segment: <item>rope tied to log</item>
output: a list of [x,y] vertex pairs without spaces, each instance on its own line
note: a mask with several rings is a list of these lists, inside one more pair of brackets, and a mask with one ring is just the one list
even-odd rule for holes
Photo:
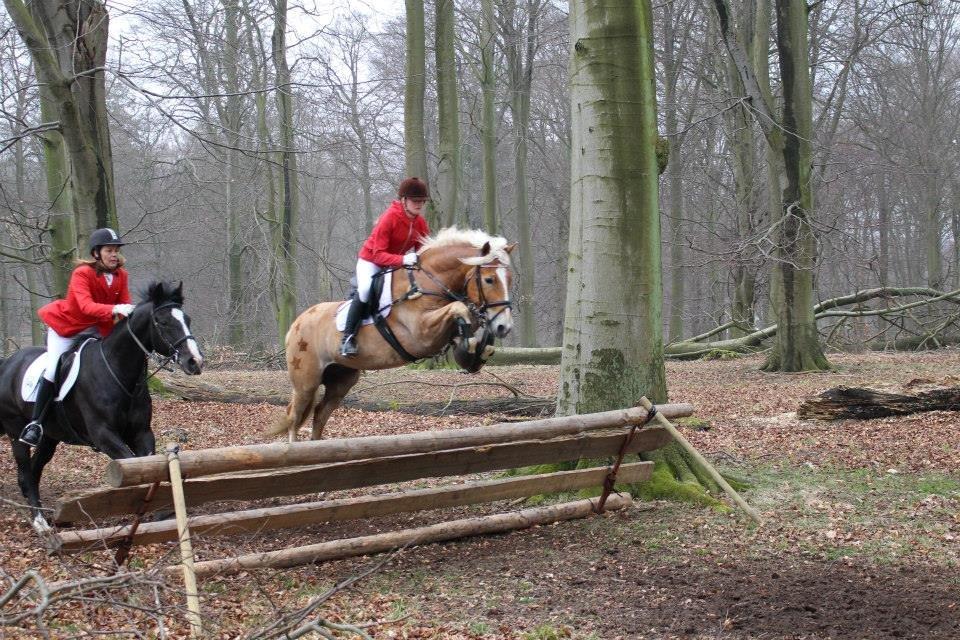
[[638,429],[644,427],[654,419],[657,413],[657,409],[655,405],[651,405],[643,422],[639,424],[635,423],[633,424],[622,445],[615,461],[604,480],[603,489],[602,493],[595,509],[595,513],[603,513],[605,504],[609,496],[614,490],[617,475],[627,449],[632,441]]
[[115,554],[115,574],[119,572],[125,563],[129,555],[133,542],[136,533],[149,504],[153,500],[161,481],[156,481],[150,485],[145,495],[138,508],[128,533],[120,543]]

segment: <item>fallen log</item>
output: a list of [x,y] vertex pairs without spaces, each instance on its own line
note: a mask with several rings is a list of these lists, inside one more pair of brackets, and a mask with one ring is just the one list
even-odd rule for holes
[[802,419],[836,420],[841,419],[869,419],[909,414],[928,411],[945,410],[956,411],[960,410],[960,387],[938,388],[915,393],[894,393],[865,388],[840,386],[823,391],[819,396],[803,401],[798,408],[797,415]]
[[[501,414],[525,417],[539,417],[553,414],[555,409],[555,398],[524,397],[506,397],[434,402],[397,403],[384,400],[364,400],[349,395],[342,403],[344,407],[372,412],[395,411],[402,413],[433,416],[454,415],[478,415]],[[208,383],[176,378],[169,378],[162,381],[164,392],[186,401],[255,404],[263,403],[285,407],[289,400],[289,392],[273,390],[256,391],[228,389]]]

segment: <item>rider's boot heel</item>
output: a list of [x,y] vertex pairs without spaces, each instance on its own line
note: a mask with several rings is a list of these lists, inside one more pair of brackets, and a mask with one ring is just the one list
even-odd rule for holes
[[356,356],[358,352],[358,348],[356,340],[356,335],[362,319],[362,311],[364,304],[356,295],[351,300],[351,304],[347,315],[340,352],[341,357],[352,357]]

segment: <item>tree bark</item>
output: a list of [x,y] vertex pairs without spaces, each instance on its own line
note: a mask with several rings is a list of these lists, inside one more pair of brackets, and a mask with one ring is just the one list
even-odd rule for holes
[[436,64],[438,115],[439,119],[438,136],[439,157],[435,192],[440,196],[433,202],[437,208],[437,215],[444,226],[450,226],[456,222],[460,177],[459,104],[457,87],[454,6],[454,0],[437,0],[435,13],[436,33]]
[[[424,118],[425,78],[426,74],[425,51],[424,0],[405,0],[406,14],[406,69],[404,111],[404,134],[405,168],[406,177],[417,176],[428,182]],[[431,229],[435,229],[438,223],[433,208],[429,207],[426,212],[426,218]]]
[[571,213],[564,338],[558,406],[558,415],[600,411],[630,405],[645,395],[661,402],[666,396],[661,322],[662,302],[658,192],[656,101],[653,66],[652,9],[646,0],[628,6],[601,0],[587,0],[571,3],[571,104],[572,116]]
[[484,221],[487,233],[495,236],[498,232],[496,182],[496,133],[494,100],[496,87],[495,82],[495,37],[494,26],[495,22],[493,0],[481,0],[481,58],[482,72],[481,83],[483,98],[482,116],[483,192]]
[[294,130],[294,112],[293,89],[286,54],[287,0],[276,0],[276,13],[272,44],[277,89],[276,98],[280,132],[279,139],[280,147],[277,160],[280,167],[280,213],[279,224],[275,234],[274,251],[275,258],[279,265],[279,289],[276,295],[277,305],[277,325],[279,338],[282,342],[297,313],[297,299],[296,288],[297,278],[296,245],[294,238],[299,222],[299,193],[296,144]]

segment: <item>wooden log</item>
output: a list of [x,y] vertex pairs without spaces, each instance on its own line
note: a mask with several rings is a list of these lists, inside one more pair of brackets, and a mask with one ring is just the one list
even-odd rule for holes
[[182,480],[179,469],[178,454],[179,449],[177,445],[170,445],[167,450],[169,462],[172,493],[176,517],[175,521],[181,554],[181,564],[187,604],[187,618],[190,628],[190,637],[195,638],[202,636],[202,622],[196,576],[193,564],[194,557],[183,490]]
[[[594,498],[494,515],[456,520],[418,528],[327,542],[311,545],[195,563],[194,567],[199,577],[228,575],[251,569],[292,567],[332,560],[384,552],[410,545],[416,545],[457,539],[469,536],[486,535],[528,528],[533,526],[586,517],[593,513],[598,499]],[[609,510],[621,509],[633,504],[629,496],[613,495],[608,500],[605,508]],[[176,571],[177,567],[169,567],[164,571],[169,575]]]
[[[365,400],[350,394],[342,403],[344,407],[374,412],[381,411],[393,411],[421,415],[487,415],[494,413],[534,417],[553,413],[556,405],[554,398],[503,397],[466,400],[455,399],[450,401],[398,403],[376,399]],[[289,401],[289,390],[242,391],[184,378],[164,378],[163,383],[165,392],[187,401],[256,404],[264,403],[286,407]]]
[[937,388],[914,393],[892,393],[866,388],[840,386],[824,391],[815,398],[804,400],[798,408],[797,414],[800,419],[836,420],[841,419],[869,419],[909,414],[927,411],[941,410],[960,411],[960,387],[949,387]]
[[[430,477],[444,477],[564,461],[611,456],[618,452],[625,435],[622,429],[615,433],[589,434],[546,441],[526,441],[356,461],[291,469],[198,478],[184,481],[188,506],[223,500],[247,500],[378,485]],[[135,487],[93,490],[59,503],[54,512],[55,522],[74,522],[132,513],[139,506],[149,484]],[[659,428],[640,430],[628,449],[629,453],[653,450],[669,442],[670,434]],[[169,484],[160,486],[148,507],[153,510],[168,508],[170,504]]]
[[[521,440],[545,439],[635,424],[646,419],[647,410],[640,406],[627,409],[514,423],[505,423],[476,427],[385,436],[373,436],[331,440],[275,443],[185,451],[180,454],[182,472],[187,479],[230,472],[309,465],[493,444]],[[145,456],[111,461],[106,468],[105,483],[118,488],[167,480],[166,462],[164,456]],[[686,403],[660,405],[657,409],[668,418],[692,416],[693,406]]]
[[561,357],[561,347],[528,348],[516,347],[503,347],[497,346],[494,353],[484,366],[504,366],[520,364],[529,365],[559,365]]
[[[367,496],[192,517],[187,520],[193,537],[207,535],[231,535],[303,526],[328,522],[367,518],[392,514],[485,503],[601,486],[610,469],[602,467],[486,481],[472,482],[437,488],[414,490],[375,496]],[[71,553],[114,547],[126,538],[131,526],[59,532],[60,551]],[[131,543],[141,545],[176,540],[178,535],[176,523],[170,520],[141,523]],[[650,461],[621,465],[617,478],[618,483],[635,483],[649,479],[653,465]]]

